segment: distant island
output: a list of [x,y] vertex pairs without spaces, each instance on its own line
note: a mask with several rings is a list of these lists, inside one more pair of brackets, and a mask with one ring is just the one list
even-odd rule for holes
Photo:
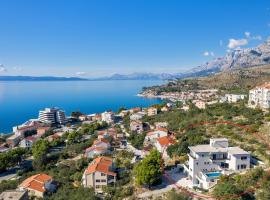
[[0,81],[86,81],[87,79],[76,77],[62,77],[46,76],[34,77],[36,76],[0,76]]

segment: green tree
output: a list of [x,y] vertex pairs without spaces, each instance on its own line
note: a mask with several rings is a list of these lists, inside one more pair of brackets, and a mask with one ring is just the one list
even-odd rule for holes
[[22,148],[16,148],[4,153],[0,153],[0,172],[6,171],[5,170],[9,167],[13,167],[17,165],[21,162],[22,158],[22,157],[26,152],[26,150]]
[[32,153],[34,157],[34,159],[38,159],[43,156],[47,154],[49,148],[49,144],[47,140],[39,140],[35,142],[32,147]]
[[152,150],[149,155],[146,156],[135,168],[136,183],[139,185],[146,185],[150,187],[152,185],[156,183],[160,180],[162,174],[161,165],[162,165],[162,161],[160,153],[156,150]]
[[79,116],[84,115],[79,111],[73,111],[71,114],[72,119],[73,118],[76,118],[76,120]]
[[67,137],[67,143],[70,144],[76,143],[79,142],[82,136],[81,133],[74,131],[73,131],[69,133]]
[[46,162],[48,150],[49,150],[49,142],[46,140],[39,140],[35,142],[32,147],[32,153],[34,158],[33,163],[34,168],[38,168],[38,169],[44,166]]

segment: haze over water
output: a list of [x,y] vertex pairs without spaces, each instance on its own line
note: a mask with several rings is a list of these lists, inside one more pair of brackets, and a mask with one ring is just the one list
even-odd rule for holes
[[110,109],[116,112],[121,106],[128,108],[139,106],[144,107],[160,102],[156,99],[146,99],[135,95],[141,91],[142,87],[161,84],[163,81],[128,81],[71,81],[27,82],[18,82],[14,81],[8,82],[0,82],[0,133],[8,133],[12,131],[12,127],[21,124],[29,119],[38,118],[38,111],[46,107],[50,107],[55,106],[65,110],[68,116],[73,111],[80,111],[87,114],[102,112]]

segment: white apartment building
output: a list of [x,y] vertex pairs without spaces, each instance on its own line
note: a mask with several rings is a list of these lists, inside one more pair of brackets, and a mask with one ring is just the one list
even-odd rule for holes
[[192,182],[193,186],[196,186],[204,189],[208,189],[212,187],[216,184],[218,179],[221,174],[228,174],[236,172],[240,172],[250,168],[250,154],[242,149],[238,147],[228,147],[228,139],[224,138],[216,138],[214,139],[210,139],[210,144],[206,145],[201,145],[193,146],[189,147],[190,151],[189,155],[189,160],[184,166],[185,171],[188,173],[188,177]]
[[50,124],[65,124],[67,121],[65,114],[66,113],[58,108],[46,108],[43,110],[39,111],[39,121]]
[[224,101],[225,101],[229,103],[235,103],[239,101],[240,100],[246,99],[244,98],[248,95],[238,94],[225,94],[225,96]]
[[147,113],[140,111],[142,112],[138,112],[130,115],[130,120],[133,121],[141,120],[146,114]]
[[253,108],[258,107],[262,109],[268,109],[270,106],[270,82],[267,82],[263,84],[259,86],[258,86],[253,89],[249,91],[249,99],[248,103],[249,107]]
[[113,123],[115,118],[114,113],[112,112],[103,112],[101,115],[101,120],[107,123]]

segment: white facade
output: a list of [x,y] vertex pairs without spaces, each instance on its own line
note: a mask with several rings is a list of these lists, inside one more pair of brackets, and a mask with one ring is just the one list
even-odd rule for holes
[[103,112],[101,115],[101,120],[107,123],[113,123],[114,121],[114,113],[112,112]]
[[23,139],[20,143],[20,147],[25,148],[31,148],[33,144],[36,140],[34,137],[31,136],[28,138]]
[[146,142],[150,142],[155,143],[156,141],[156,139],[163,137],[168,136],[168,131],[162,130],[156,130],[151,132],[150,132],[146,135],[145,140]]
[[140,121],[131,121],[130,124],[130,130],[133,132],[142,133],[144,129],[143,128],[143,123]]
[[152,116],[157,115],[158,111],[158,109],[153,107],[151,107],[147,109],[147,114],[148,116]]
[[57,124],[55,123],[61,124],[65,124],[67,121],[65,114],[65,112],[57,108],[46,108],[43,110],[39,111],[39,120],[42,122],[52,124]]
[[258,107],[264,109],[268,109],[270,106],[270,83],[266,83],[260,86],[257,86],[257,87],[249,91],[249,98],[248,105],[253,108]]
[[246,95],[240,94],[225,94],[225,99],[223,99],[229,103],[235,103],[239,101],[240,100],[241,100],[245,99]]
[[139,120],[140,120],[144,117],[142,116],[145,116],[145,113],[143,112],[138,112],[136,113],[135,113],[131,115],[130,116],[130,120],[134,121]]
[[210,139],[210,145],[201,145],[193,146],[189,147],[190,151],[189,155],[189,161],[184,166],[185,170],[192,181],[193,185],[204,189],[208,189],[214,186],[217,182],[218,177],[222,174],[229,174],[235,172],[240,172],[250,168],[250,154],[238,147],[228,147],[228,140],[225,138],[218,139]]

